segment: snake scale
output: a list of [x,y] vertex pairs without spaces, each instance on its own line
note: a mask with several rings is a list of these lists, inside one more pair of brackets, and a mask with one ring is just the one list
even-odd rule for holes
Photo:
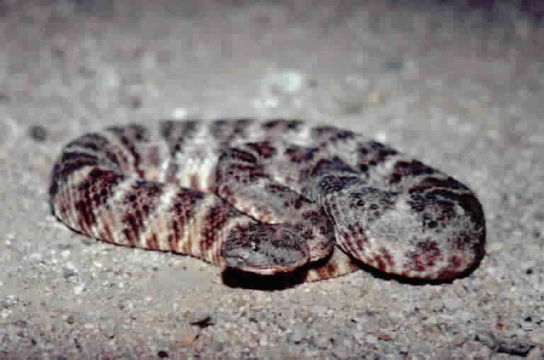
[[281,119],[261,121],[241,119],[208,121],[160,121],[152,124],[116,126],[81,136],[65,146],[53,168],[49,194],[53,214],[70,228],[87,236],[115,244],[190,255],[221,267],[262,275],[287,274],[301,268],[305,269],[304,282],[334,277],[360,269],[362,265],[402,278],[433,280],[451,279],[465,274],[476,266],[484,255],[485,219],[481,205],[471,190],[455,179],[383,144],[356,133],[331,126],[316,126],[302,121]]

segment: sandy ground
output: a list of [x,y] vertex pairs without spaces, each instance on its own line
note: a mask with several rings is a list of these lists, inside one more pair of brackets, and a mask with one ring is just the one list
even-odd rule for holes
[[[505,4],[486,13],[435,1],[420,1],[415,5],[393,5],[388,1],[275,1],[6,1],[0,3],[0,358],[105,359],[165,358],[250,359],[350,358],[355,359],[505,359],[520,357],[544,360],[544,105],[544,29]],[[338,125],[370,135],[451,174],[474,189],[484,206],[488,227],[487,256],[471,276],[441,285],[404,284],[362,271],[340,278],[270,292],[226,285],[218,269],[190,257],[124,248],[96,242],[68,231],[50,215],[47,193],[50,169],[62,145],[79,134],[108,125],[165,118],[293,117]]]

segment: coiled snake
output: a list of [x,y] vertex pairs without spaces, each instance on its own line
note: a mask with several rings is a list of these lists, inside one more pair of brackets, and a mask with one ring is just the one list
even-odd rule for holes
[[359,269],[362,263],[389,274],[415,279],[450,279],[465,273],[474,267],[484,255],[485,221],[481,205],[471,190],[453,178],[387,146],[350,131],[330,126],[313,126],[297,120],[276,120],[260,121],[241,120],[192,121],[162,121],[152,125],[131,125],[114,127],[81,136],[64,147],[53,169],[50,190],[50,202],[54,215],[70,228],[88,236],[116,244],[191,255],[216,265],[258,274],[288,273],[302,267],[308,268],[304,280],[309,281],[333,277]]

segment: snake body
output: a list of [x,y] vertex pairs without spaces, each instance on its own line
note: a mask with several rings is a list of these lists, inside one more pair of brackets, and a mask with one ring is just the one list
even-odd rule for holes
[[120,245],[191,255],[218,266],[264,275],[286,273],[304,268],[306,281],[330,278],[357,270],[364,264],[385,273],[407,278],[424,279],[450,279],[462,275],[476,266],[484,254],[485,220],[481,205],[471,190],[453,178],[387,146],[358,134],[331,126],[313,126],[302,121],[281,119],[262,121],[242,119],[238,120],[194,121],[161,121],[154,124],[117,126],[81,136],[65,146],[53,168],[50,189],[50,202],[53,214],[71,229],[88,236]]

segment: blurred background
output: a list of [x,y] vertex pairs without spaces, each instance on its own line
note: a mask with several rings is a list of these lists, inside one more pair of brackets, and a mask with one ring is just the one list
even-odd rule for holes
[[88,122],[111,122],[145,120],[160,117],[177,117],[289,116],[346,123],[347,119],[362,116],[371,120],[390,121],[402,110],[405,124],[418,116],[442,123],[443,119],[433,119],[432,110],[436,99],[442,106],[468,109],[467,117],[476,116],[475,107],[489,103],[504,106],[515,96],[529,112],[541,100],[543,31],[540,21],[544,11],[542,1],[531,0],[507,1],[479,0],[398,2],[394,1],[242,1],[189,1],[37,0],[27,1],[1,0],[0,5],[0,91],[3,107],[18,123],[47,125],[51,130],[68,131],[64,118],[71,118],[70,125],[84,131]]

